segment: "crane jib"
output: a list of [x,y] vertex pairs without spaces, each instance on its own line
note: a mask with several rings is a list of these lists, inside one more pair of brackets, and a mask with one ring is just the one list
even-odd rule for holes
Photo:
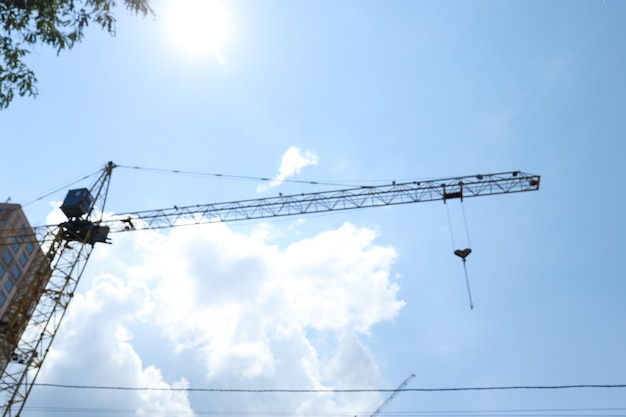
[[173,227],[179,224],[195,224],[240,221],[317,213],[433,201],[443,201],[489,195],[534,191],[539,189],[540,179],[538,175],[526,174],[516,171],[508,173],[470,176],[443,180],[417,181],[376,186],[367,186],[349,189],[272,197],[216,203],[133,212],[128,213],[104,220],[102,224],[110,227],[111,233],[144,229],[157,229]]

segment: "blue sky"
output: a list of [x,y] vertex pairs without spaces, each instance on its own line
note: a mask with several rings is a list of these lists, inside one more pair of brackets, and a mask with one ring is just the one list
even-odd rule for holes
[[[279,174],[284,155],[294,147],[310,159],[289,179],[344,183],[434,178],[517,170],[543,175],[540,192],[469,199],[463,203],[473,251],[467,263],[476,309],[469,310],[461,262],[453,255],[446,207],[439,202],[267,222],[244,223],[114,235],[114,245],[97,247],[39,382],[141,386],[340,388],[394,388],[413,372],[412,388],[519,385],[624,384],[626,372],[626,293],[622,257],[624,229],[621,171],[626,149],[624,144],[626,3],[618,1],[316,1],[221,1],[230,30],[217,55],[195,56],[174,43],[167,25],[171,2],[155,1],[156,18],[136,18],[119,9],[116,38],[90,27],[83,43],[60,55],[42,45],[27,59],[39,77],[38,98],[18,98],[0,116],[4,161],[0,168],[4,200],[26,203],[112,161],[121,165],[273,178]],[[99,392],[88,397],[43,387],[34,389],[28,405],[144,409],[235,411],[345,412],[367,416],[385,399],[384,395],[257,396]],[[263,190],[259,181],[187,176],[118,168],[114,172],[107,209],[114,213],[323,190],[330,187],[288,183]],[[402,393],[384,411],[500,410],[626,408],[624,390],[597,390],[428,393]],[[65,196],[61,191],[24,207],[33,225],[47,224],[53,205]],[[448,205],[457,246],[465,245],[465,228],[460,204]]]

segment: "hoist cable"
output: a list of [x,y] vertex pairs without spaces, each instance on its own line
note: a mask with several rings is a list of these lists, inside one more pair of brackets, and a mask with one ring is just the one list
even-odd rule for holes
[[452,226],[450,213],[448,204],[445,204],[446,208],[448,221],[451,239],[452,248],[453,252],[456,250],[456,247],[454,239],[454,235]]
[[446,208],[450,232],[453,249],[454,254],[461,257],[463,265],[468,296],[470,309],[473,310],[474,306],[471,291],[469,280],[469,277],[466,265],[466,258],[469,253],[471,253],[471,244],[469,236],[469,231],[468,229],[466,216],[463,203],[461,202],[462,211],[465,225],[465,229],[468,243],[468,249],[462,250],[457,250],[454,239],[454,235],[451,220],[450,211],[448,206],[446,203]]
[[[469,299],[470,309],[474,308],[471,291],[470,287],[469,278],[466,265],[466,258],[463,258],[463,264],[465,275],[468,294]],[[463,202],[461,200],[461,204],[464,221],[466,234],[467,238],[468,246],[471,250],[472,245],[471,244],[470,237],[466,215]]]
[[463,265],[465,274],[467,290],[468,294],[470,309],[472,309],[473,311],[474,306],[472,298],[468,274],[466,266],[466,260],[467,259],[463,258]]
[[465,226],[466,236],[467,236],[468,248],[469,248],[473,247],[471,245],[470,236],[468,228],[468,224],[465,211],[463,202],[461,200],[461,204],[462,210]]

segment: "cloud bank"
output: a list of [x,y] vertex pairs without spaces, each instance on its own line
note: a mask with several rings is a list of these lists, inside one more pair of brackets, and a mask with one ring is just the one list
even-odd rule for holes
[[[303,389],[376,387],[385,384],[378,366],[365,341],[374,324],[395,318],[405,303],[398,299],[399,286],[391,276],[391,268],[397,252],[391,247],[376,244],[377,232],[347,223],[342,226],[290,244],[282,248],[272,242],[272,226],[263,225],[263,233],[239,234],[222,224],[175,228],[168,235],[152,230],[116,237],[119,242],[95,254],[92,267],[112,272],[96,276],[86,291],[76,296],[38,382],[143,387],[294,388]],[[82,397],[70,392],[39,392],[38,401],[66,406],[131,409],[140,414],[175,410],[174,415],[193,415],[193,410],[228,411],[290,411],[296,413],[320,411],[372,411],[381,402],[380,394],[261,394],[197,395],[168,390],[124,392],[101,391]]]

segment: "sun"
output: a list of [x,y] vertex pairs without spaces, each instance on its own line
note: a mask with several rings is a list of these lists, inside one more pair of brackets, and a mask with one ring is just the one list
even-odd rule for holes
[[169,37],[176,47],[193,57],[202,57],[213,56],[223,63],[222,49],[229,38],[231,30],[230,19],[223,1],[217,0],[171,0],[164,17],[167,26]]

